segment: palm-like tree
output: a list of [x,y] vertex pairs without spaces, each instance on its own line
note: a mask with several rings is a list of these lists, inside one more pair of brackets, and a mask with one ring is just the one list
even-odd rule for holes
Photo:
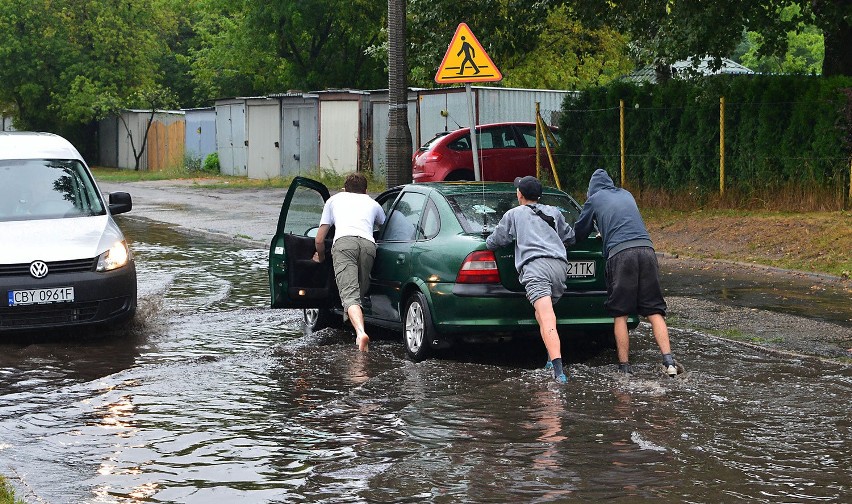
[[388,0],[388,29],[389,89],[389,125],[386,150],[387,168],[387,183],[388,187],[410,182],[412,178],[411,158],[412,154],[412,138],[407,115],[408,94],[407,83],[407,73],[408,69],[406,45],[406,16],[407,0]]

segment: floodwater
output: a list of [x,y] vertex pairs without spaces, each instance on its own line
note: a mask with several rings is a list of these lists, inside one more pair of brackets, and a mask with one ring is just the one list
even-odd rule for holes
[[165,226],[137,220],[121,220],[137,258],[141,307],[130,332],[73,342],[17,342],[0,344],[0,471],[28,503],[493,502],[636,501],[699,502],[849,502],[852,498],[852,417],[849,405],[852,367],[832,360],[777,354],[710,338],[698,331],[671,329],[675,351],[689,371],[677,380],[657,375],[658,354],[646,324],[632,338],[631,357],[638,374],[629,380],[615,375],[614,351],[571,351],[570,384],[557,386],[542,369],[544,354],[540,342],[464,347],[422,363],[410,363],[398,338],[375,338],[367,355],[356,352],[351,332],[327,331],[304,335],[299,311],[267,309],[266,249],[244,249],[178,233]]

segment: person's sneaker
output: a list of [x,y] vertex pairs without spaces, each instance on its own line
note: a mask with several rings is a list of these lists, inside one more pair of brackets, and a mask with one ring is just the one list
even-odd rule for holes
[[678,373],[678,368],[675,362],[671,353],[663,354],[663,367],[664,371],[667,375],[671,377],[675,377]]
[[632,366],[628,363],[619,363],[618,366],[618,373],[630,375],[633,375],[634,373]]
[[544,367],[544,370],[549,371],[551,371],[553,368],[553,364],[551,360],[548,360]]
[[568,380],[566,375],[563,373],[562,373],[557,376],[555,376],[555,381],[562,384],[567,383]]

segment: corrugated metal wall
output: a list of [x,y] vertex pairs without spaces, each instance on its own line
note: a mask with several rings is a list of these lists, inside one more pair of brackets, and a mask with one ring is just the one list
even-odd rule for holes
[[[449,89],[423,91],[419,92],[419,104],[418,143],[418,147],[432,138],[439,132],[450,131],[469,126],[468,101],[464,89]],[[474,92],[474,109],[476,109],[476,96]],[[446,111],[446,116],[441,112]]]
[[319,164],[322,169],[331,170],[337,173],[346,173],[356,171],[358,167],[359,151],[360,115],[360,102],[356,100],[337,101],[333,100],[325,100],[320,98],[320,129]]
[[119,119],[116,117],[109,117],[99,121],[98,129],[99,133],[99,165],[106,167],[117,168],[118,166]]
[[281,97],[281,133],[282,141],[281,152],[282,176],[306,175],[315,170],[319,164],[319,128],[318,124],[319,108],[319,100],[317,95],[294,95]]
[[[218,152],[222,174],[262,178],[311,174],[318,166],[340,173],[371,168],[378,177],[386,176],[386,142],[388,130],[387,91],[332,90],[308,94],[285,94],[266,97],[242,97],[217,100],[213,110],[193,109],[176,113],[157,113],[140,168],[155,170],[182,164],[184,151],[204,157],[213,152]],[[476,124],[510,121],[534,121],[535,103],[539,102],[543,118],[550,124],[556,124],[563,101],[569,91],[473,87]],[[412,91],[408,113],[414,150],[438,133],[469,126],[467,96],[463,87]],[[100,165],[127,168],[134,167],[133,154],[125,127],[116,117],[100,121]],[[145,111],[123,112],[138,149],[147,117]]]
[[[121,112],[123,121],[117,116],[99,121],[99,162],[100,166],[131,169],[135,167],[134,147],[136,152],[141,151],[150,111],[138,110]],[[144,151],[140,159],[139,170],[158,170],[182,166],[185,149],[185,126],[184,113],[180,111],[157,111],[152,121]]]
[[247,133],[246,168],[248,178],[257,179],[267,179],[281,176],[281,152],[280,148],[281,134],[281,115],[280,102],[275,99],[247,99],[246,106]]
[[16,131],[12,125],[12,118],[5,116],[0,116],[0,131]]
[[210,108],[185,110],[186,130],[186,135],[185,142],[187,155],[200,159],[203,163],[207,156],[216,151],[216,112],[214,108]]
[[478,115],[477,124],[483,124],[508,121],[535,122],[535,103],[539,101],[542,116],[546,123],[553,125],[554,112],[561,110],[563,100],[571,92],[565,91],[495,88],[494,88],[477,87],[473,90],[477,94]]
[[[387,175],[387,136],[389,128],[389,108],[387,92],[377,96],[371,95],[370,137],[361,143],[368,143],[371,150],[371,167],[375,176],[384,179]],[[417,126],[418,105],[416,92],[410,92],[408,102],[407,117],[412,136],[412,148],[416,149],[419,145],[416,132]]]
[[216,129],[217,149],[219,154],[220,170],[223,175],[240,176],[247,176],[246,157],[246,128],[245,99],[216,100]]

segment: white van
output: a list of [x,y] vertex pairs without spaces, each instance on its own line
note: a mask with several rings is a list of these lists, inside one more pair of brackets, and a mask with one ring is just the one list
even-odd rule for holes
[[105,202],[86,163],[70,142],[55,134],[26,132],[0,132],[0,331],[38,331],[54,328],[123,323],[134,315],[137,304],[137,289],[135,264],[122,232],[111,216],[131,210],[132,204],[130,194],[117,192],[109,195],[109,205]]

